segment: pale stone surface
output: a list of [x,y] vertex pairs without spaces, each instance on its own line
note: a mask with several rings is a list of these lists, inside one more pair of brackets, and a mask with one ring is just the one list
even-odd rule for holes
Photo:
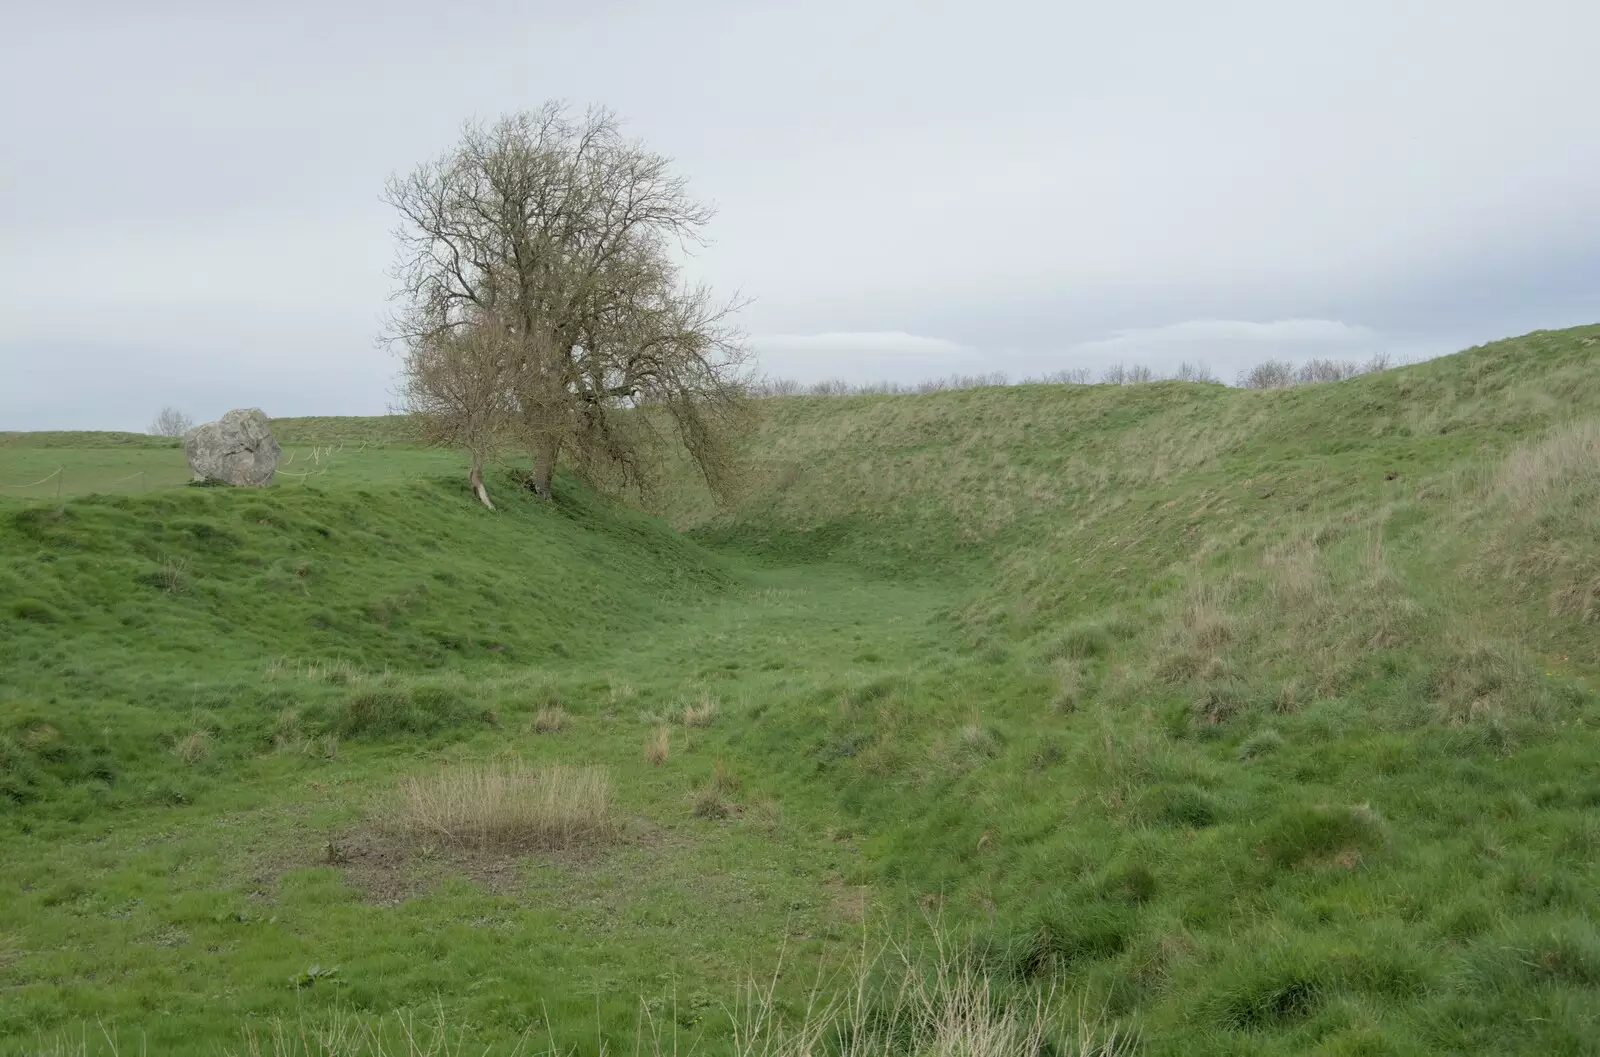
[[281,447],[272,435],[267,418],[260,409],[237,409],[229,412],[216,422],[207,423],[190,430],[185,437],[185,452],[190,466],[197,478],[220,480],[233,485],[262,487],[271,483],[281,454]]

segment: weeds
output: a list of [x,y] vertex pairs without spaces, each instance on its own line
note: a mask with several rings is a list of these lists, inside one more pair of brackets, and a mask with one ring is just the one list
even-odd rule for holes
[[481,850],[566,849],[603,843],[616,833],[610,778],[604,769],[555,766],[533,769],[518,761],[507,764],[459,765],[404,782],[392,815],[401,830],[415,839],[437,839],[446,843]]
[[698,728],[710,726],[718,714],[720,706],[716,700],[708,696],[702,696],[697,702],[685,706],[682,713],[682,720],[685,727]]
[[532,727],[535,732],[542,734],[553,734],[561,732],[566,727],[569,717],[565,709],[558,705],[541,707],[532,723]]
[[658,767],[665,763],[670,757],[671,741],[671,732],[669,727],[663,725],[658,727],[646,743],[644,752],[645,758],[651,766]]
[[205,730],[195,730],[179,740],[174,750],[175,754],[185,765],[193,765],[207,758],[212,750],[212,736]]

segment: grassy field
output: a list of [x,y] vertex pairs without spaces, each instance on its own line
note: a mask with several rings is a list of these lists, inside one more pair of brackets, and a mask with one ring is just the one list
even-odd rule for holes
[[[0,499],[51,500],[90,494],[137,494],[185,485],[191,478],[180,440],[122,433],[0,433]],[[274,430],[283,447],[278,485],[362,486],[420,480],[456,472],[466,464],[457,454],[408,443],[401,418],[310,419],[275,419]]]
[[[0,502],[0,1053],[109,1052],[99,1025],[153,1053],[245,1052],[280,1017],[294,1027],[367,1024],[392,1011],[442,1019],[488,1052],[617,1050],[677,1048],[755,1054],[741,985],[781,964],[772,1003],[779,1024],[803,1022],[809,984],[882,935],[930,936],[988,987],[986,1004],[944,998],[896,1035],[893,998],[871,991],[842,1050],[1188,1054],[1600,1053],[1600,473],[1600,327],[1533,335],[1370,377],[1269,393],[1187,384],[991,387],[932,395],[768,399],[740,501],[718,511],[687,474],[651,501],[659,521],[562,482],[553,505],[522,498],[506,476],[493,515],[470,500],[455,456],[410,446],[398,420],[280,419],[278,435],[315,474],[259,492],[171,487],[78,496],[135,472],[183,463],[173,443],[118,435],[0,435],[0,484],[66,467],[64,492]],[[954,1008],[990,1027],[1053,993],[1047,1046],[941,1035]]]

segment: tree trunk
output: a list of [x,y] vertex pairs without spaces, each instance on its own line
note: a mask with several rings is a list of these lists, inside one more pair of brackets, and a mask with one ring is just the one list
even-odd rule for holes
[[486,489],[483,479],[483,458],[474,455],[469,473],[469,481],[474,493],[489,510],[496,510]]
[[552,480],[559,452],[560,442],[554,438],[540,438],[535,444],[533,469],[527,480],[527,486],[539,496],[547,499],[552,497]]

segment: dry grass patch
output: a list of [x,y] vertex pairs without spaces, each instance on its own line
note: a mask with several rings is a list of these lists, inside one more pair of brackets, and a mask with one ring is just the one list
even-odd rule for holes
[[671,732],[667,725],[660,725],[646,742],[644,752],[646,760],[653,766],[659,767],[670,758]]
[[1566,424],[1553,430],[1540,442],[1520,448],[1507,457],[1496,480],[1496,487],[1500,494],[1518,506],[1527,509],[1566,500],[1577,487],[1592,491],[1600,487],[1600,418]]
[[841,978],[821,980],[805,1000],[803,1017],[789,1017],[776,996],[776,977],[766,984],[750,982],[731,1012],[735,1057],[878,1057],[887,1054],[916,1054],[934,1057],[1107,1057],[1138,1052],[1139,1040],[1113,1024],[1068,1012],[1054,990],[1016,1001],[972,956],[957,953],[952,942],[936,934],[927,953],[889,944],[877,951],[864,950],[858,963],[842,971]]
[[1446,721],[1459,724],[1498,719],[1513,715],[1541,715],[1550,708],[1550,698],[1529,661],[1511,645],[1472,632],[1452,632],[1444,638],[1442,658],[1435,664],[1429,683],[1430,696]]
[[566,727],[570,715],[559,705],[542,707],[536,715],[532,723],[532,727],[535,732],[542,734],[551,734],[558,733]]
[[[731,1038],[730,1057],[884,1057],[895,1053],[929,1057],[1112,1057],[1140,1052],[1140,1040],[1115,1024],[1068,1009],[1055,990],[1017,1001],[972,958],[954,953],[952,943],[937,936],[928,954],[891,945],[864,950],[850,964],[823,972],[794,1009],[778,991],[783,969],[749,979],[723,1008]],[[379,1016],[344,1011],[300,1012],[295,1020],[275,1018],[242,1026],[243,1044],[223,1051],[229,1057],[384,1057],[487,1053],[469,1026],[451,1021],[441,1005],[431,1016],[400,1012]],[[683,1052],[675,1021],[658,1015],[642,997],[632,1049],[633,1057],[673,1057]],[[530,1031],[505,1051],[512,1057],[557,1057],[555,1043]],[[39,1052],[79,1055],[94,1052],[65,1037],[64,1045]],[[1171,962],[1188,955],[1181,939],[1169,941]],[[841,917],[853,923],[854,905],[841,907]]]
[[686,727],[707,727],[713,722],[719,711],[719,703],[708,695],[701,697],[699,701],[684,707],[681,719]]
[[538,769],[516,762],[452,766],[429,775],[404,781],[396,808],[400,828],[411,837],[481,850],[566,849],[600,843],[613,838],[617,829],[612,809],[612,784],[604,768],[555,765]]
[[737,812],[737,805],[728,800],[715,785],[708,785],[697,789],[691,793],[691,811],[695,817],[710,820],[724,820]]
[[205,759],[211,754],[212,740],[210,734],[203,730],[195,730],[180,740],[175,747],[174,752],[185,765],[192,765]]
[[1519,448],[1507,457],[1490,485],[1492,518],[1481,563],[1521,589],[1543,588],[1552,616],[1572,618],[1585,623],[1600,621],[1600,418],[1559,426],[1538,442]]
[[1231,585],[1224,583],[1198,583],[1192,586],[1180,613],[1181,635],[1190,646],[1201,651],[1215,651],[1227,645],[1234,636],[1234,620],[1228,609],[1231,593]]

